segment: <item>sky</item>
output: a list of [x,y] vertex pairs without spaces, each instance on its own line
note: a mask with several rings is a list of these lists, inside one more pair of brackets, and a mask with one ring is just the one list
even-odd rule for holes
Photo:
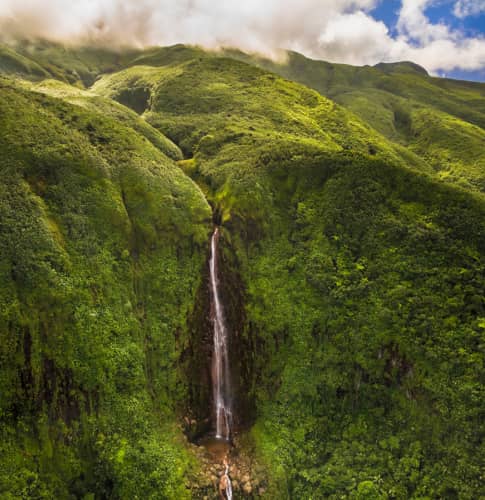
[[[428,24],[446,24],[451,31],[457,31],[462,39],[471,38],[485,38],[485,0],[472,0],[459,2],[450,0],[427,2],[423,11],[428,20]],[[397,25],[402,4],[400,0],[383,0],[377,3],[371,14],[374,19],[385,23],[394,38],[399,36]],[[455,67],[445,69],[437,67],[431,71],[440,76],[479,81],[485,81],[485,66],[482,52],[481,59],[479,56],[475,68],[462,68],[458,62]]]
[[167,45],[178,43],[198,44],[208,48],[237,47],[243,50],[277,57],[280,49],[294,50],[317,59],[359,65],[408,60],[419,64],[435,75],[481,81],[485,81],[485,0],[0,0],[0,36],[9,41],[19,38],[45,38],[55,41],[76,44],[94,43],[111,47]]

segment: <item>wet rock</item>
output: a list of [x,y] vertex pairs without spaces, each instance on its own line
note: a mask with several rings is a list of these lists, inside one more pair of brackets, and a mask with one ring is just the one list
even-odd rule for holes
[[255,474],[260,475],[264,474],[264,469],[260,466],[256,466],[254,469]]
[[245,494],[250,495],[252,492],[252,486],[250,482],[245,482],[243,486],[243,490]]

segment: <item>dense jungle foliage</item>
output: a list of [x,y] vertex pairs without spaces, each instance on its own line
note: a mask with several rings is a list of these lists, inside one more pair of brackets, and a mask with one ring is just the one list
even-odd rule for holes
[[231,50],[215,53],[184,46],[118,53],[27,43],[0,49],[0,273],[0,497],[5,498],[189,498],[197,495],[193,475],[199,465],[183,434],[182,423],[195,396],[191,358],[201,347],[194,342],[194,323],[207,323],[207,312],[196,306],[203,290],[213,212],[222,226],[225,268],[234,278],[231,292],[244,306],[237,342],[245,348],[244,390],[254,410],[245,417],[244,437],[266,468],[271,482],[264,498],[443,499],[477,499],[485,496],[484,480],[485,186],[485,85],[433,78],[411,63],[359,68],[313,61],[292,53],[277,63]]

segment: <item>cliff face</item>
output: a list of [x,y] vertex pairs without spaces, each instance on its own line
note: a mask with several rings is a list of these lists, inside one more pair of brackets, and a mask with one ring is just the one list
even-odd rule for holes
[[[480,415],[484,304],[485,206],[482,190],[481,113],[483,86],[470,86],[467,96],[476,104],[468,122],[463,88],[452,82],[446,100],[431,78],[410,67],[362,68],[366,85],[339,94],[338,89],[352,84],[351,68],[319,66],[295,55],[277,71],[291,77],[296,71],[322,93],[335,91],[335,98],[356,114],[302,85],[287,81],[266,70],[270,63],[234,53],[219,55],[179,46],[115,59],[103,52],[81,80],[88,84],[114,64],[89,90],[67,85],[68,54],[47,69],[43,58],[30,67],[23,53],[0,81],[0,204],[0,304],[0,404],[2,460],[0,491],[12,497],[135,497],[185,498],[197,462],[184,441],[182,430],[192,439],[208,429],[210,334],[207,258],[213,216],[221,227],[221,285],[230,330],[241,444],[265,464],[270,483],[264,494],[271,498],[408,498],[413,497],[476,498],[480,490],[480,447],[483,431]],[[40,81],[45,70],[58,80]],[[401,95],[390,94],[397,81]]]

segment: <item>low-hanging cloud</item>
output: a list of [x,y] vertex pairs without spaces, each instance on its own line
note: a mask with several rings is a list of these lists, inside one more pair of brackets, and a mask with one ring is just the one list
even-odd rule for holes
[[[6,39],[29,38],[46,38],[54,41],[77,44],[91,43],[118,47],[164,45],[179,43],[197,44],[210,48],[233,46],[249,51],[273,55],[281,48],[299,51],[309,56],[339,62],[354,64],[373,64],[383,61],[412,60],[433,72],[457,69],[474,70],[485,68],[485,40],[483,36],[469,37],[443,23],[432,24],[424,13],[434,0],[402,0],[395,33],[391,34],[387,26],[372,17],[372,10],[381,0],[116,0],[0,0],[0,32]],[[454,14],[461,17],[477,12],[476,5],[484,6],[482,0],[456,0]]]

